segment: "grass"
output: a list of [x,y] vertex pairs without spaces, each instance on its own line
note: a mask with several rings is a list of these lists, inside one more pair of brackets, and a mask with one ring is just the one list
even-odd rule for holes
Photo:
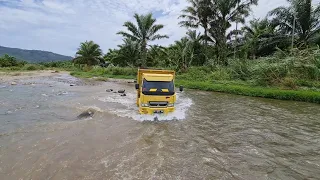
[[185,81],[181,80],[176,82],[177,85],[182,85],[187,88],[208,91],[222,92],[227,93],[241,95],[256,97],[270,98],[274,99],[287,100],[302,101],[306,102],[319,103],[320,105],[320,92],[307,90],[286,90],[274,88],[258,87],[244,85],[222,84],[216,84],[208,82],[199,82]]
[[127,79],[134,79],[135,77],[136,76],[128,75],[122,75],[106,74],[106,73],[104,74],[98,73],[94,71],[85,72],[83,71],[74,71],[70,73],[70,75],[80,78],[95,78],[95,80],[98,80],[105,81],[109,78]]

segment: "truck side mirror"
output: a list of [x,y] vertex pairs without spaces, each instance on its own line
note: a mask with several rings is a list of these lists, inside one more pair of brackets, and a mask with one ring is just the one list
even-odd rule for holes
[[135,89],[138,90],[139,88],[139,84],[135,84]]
[[183,86],[180,86],[179,89],[181,93],[184,89]]

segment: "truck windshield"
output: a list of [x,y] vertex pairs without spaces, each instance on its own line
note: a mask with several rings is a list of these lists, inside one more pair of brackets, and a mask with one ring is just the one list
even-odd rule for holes
[[[148,81],[145,79],[144,78],[142,89],[143,94],[150,95],[173,95],[174,93],[174,85],[173,81]],[[157,89],[154,91],[149,91],[152,89]],[[167,91],[163,91],[163,89],[169,90]]]

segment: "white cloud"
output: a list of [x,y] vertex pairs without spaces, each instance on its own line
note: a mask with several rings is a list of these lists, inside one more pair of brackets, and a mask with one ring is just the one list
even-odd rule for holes
[[[101,45],[105,53],[108,48],[114,48],[117,44],[121,42],[121,36],[115,34],[121,29],[124,22],[133,19],[132,15],[136,12],[140,13],[157,12],[158,17],[157,22],[166,25],[161,33],[170,35],[170,39],[160,40],[155,42],[164,45],[169,44],[179,39],[184,35],[186,30],[178,26],[180,12],[187,4],[186,0],[0,0],[0,45],[5,46],[29,49],[40,49],[68,55],[74,55],[79,43],[86,40],[93,40]],[[286,4],[286,0],[260,0],[259,6],[253,8],[253,13],[255,18],[264,17],[268,11],[278,6]]]

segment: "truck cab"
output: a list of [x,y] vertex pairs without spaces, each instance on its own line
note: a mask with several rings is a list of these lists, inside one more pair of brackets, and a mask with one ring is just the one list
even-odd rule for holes
[[167,114],[174,111],[175,109],[176,96],[174,83],[175,73],[174,71],[164,70],[139,69],[138,71],[136,88],[137,92],[137,105],[139,109],[140,114]]

